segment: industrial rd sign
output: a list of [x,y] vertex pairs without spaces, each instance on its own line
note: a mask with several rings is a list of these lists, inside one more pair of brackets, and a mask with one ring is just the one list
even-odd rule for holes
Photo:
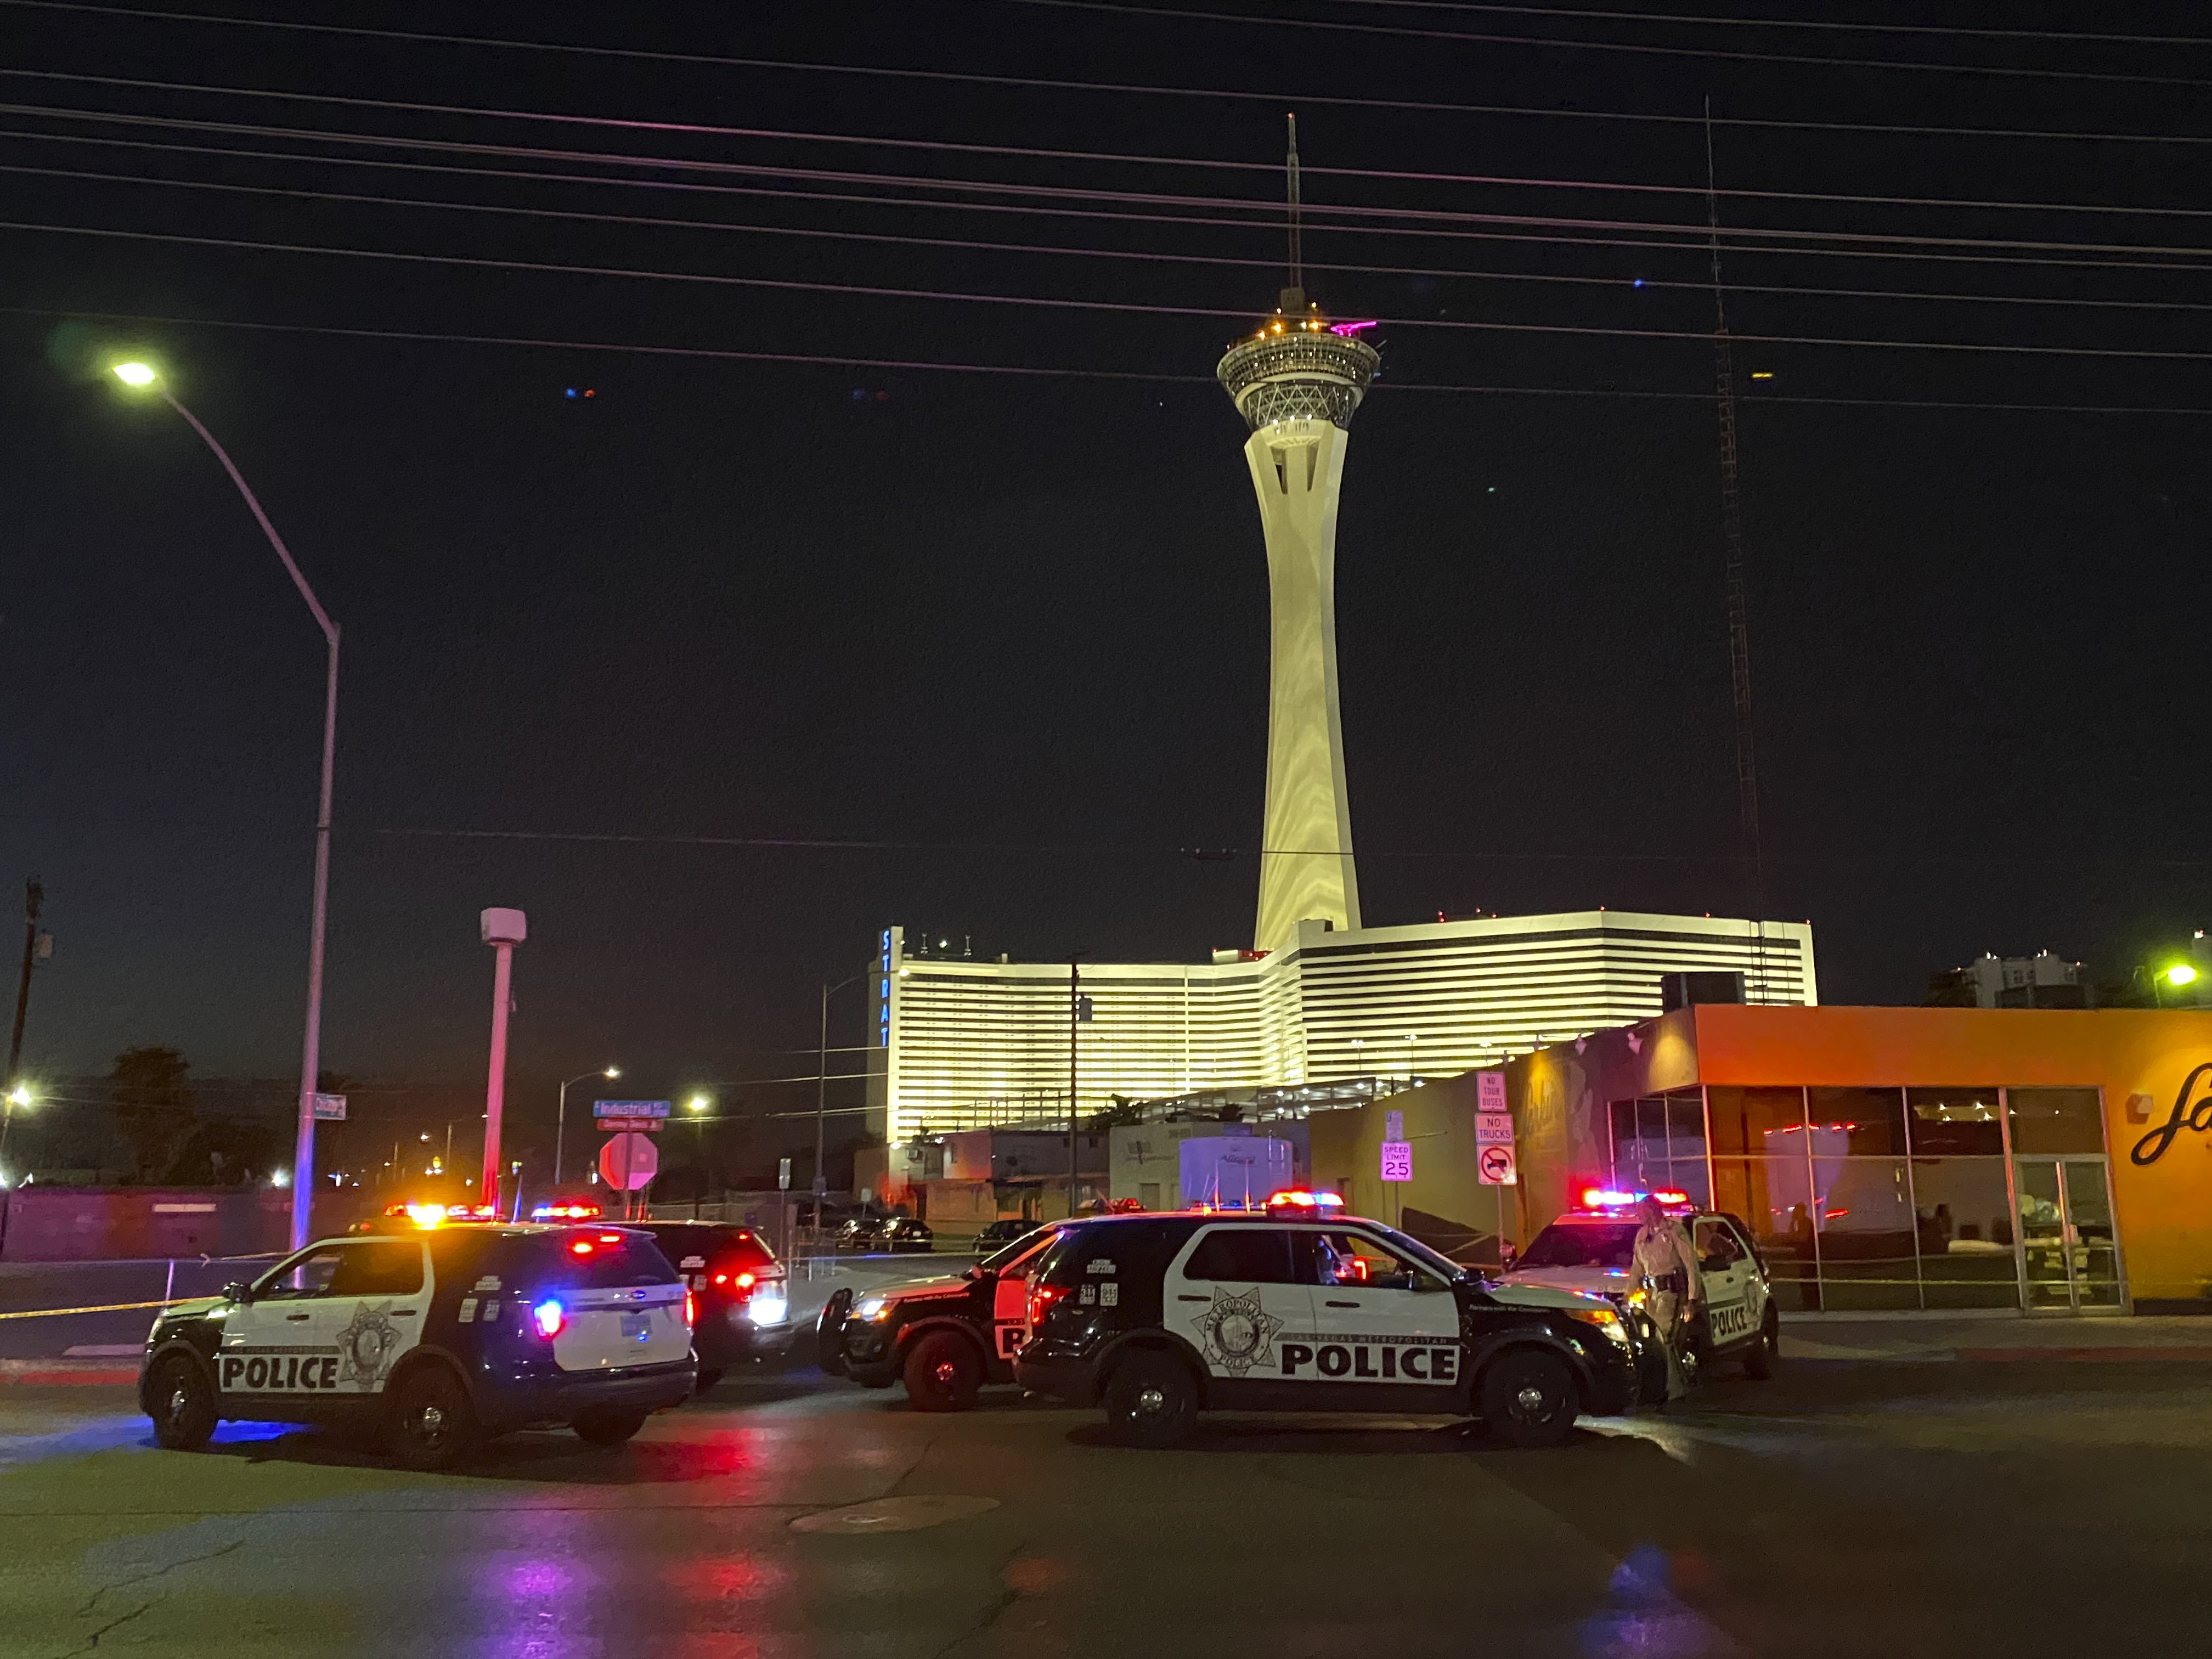
[[1514,1151],[1510,1146],[1492,1145],[1482,1147],[1479,1155],[1478,1166],[1479,1180],[1483,1185],[1500,1186],[1518,1184]]
[[347,1117],[347,1097],[337,1094],[316,1093],[312,1096],[312,1116],[315,1121],[344,1121]]
[[593,1115],[599,1127],[605,1133],[643,1132],[658,1133],[670,1115],[670,1103],[665,1100],[649,1101],[623,1101],[600,1100],[593,1102]]
[[624,1133],[613,1135],[602,1147],[599,1164],[603,1179],[617,1190],[633,1192],[646,1187],[658,1172],[658,1154],[655,1144],[641,1133]]
[[1385,1182],[1407,1182],[1413,1179],[1411,1143],[1401,1141],[1385,1141],[1381,1147],[1381,1179]]

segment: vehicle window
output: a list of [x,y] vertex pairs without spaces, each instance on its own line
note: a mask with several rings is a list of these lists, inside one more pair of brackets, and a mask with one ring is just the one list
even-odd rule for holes
[[1638,1224],[1632,1221],[1618,1222],[1553,1224],[1544,1228],[1516,1261],[1516,1268],[1602,1268],[1626,1269],[1631,1267]]
[[1187,1279],[1247,1283],[1300,1283],[1292,1264],[1289,1229],[1235,1225],[1218,1228],[1201,1239],[1183,1270]]
[[1018,1239],[984,1259],[978,1266],[985,1271],[1005,1274],[1020,1273],[1025,1275],[1036,1266],[1038,1258],[1057,1239],[1060,1229],[1047,1229]]
[[1746,1251],[1732,1230],[1725,1223],[1717,1219],[1698,1221],[1694,1230],[1696,1251],[1702,1263],[1717,1260],[1723,1267],[1732,1267],[1744,1256]]
[[651,1238],[641,1235],[579,1230],[559,1237],[553,1245],[559,1262],[557,1275],[562,1283],[576,1289],[633,1288],[681,1282],[681,1278]]
[[345,1246],[331,1245],[310,1248],[279,1264],[252,1286],[255,1300],[301,1299],[325,1296],[332,1279],[339,1268]]
[[1321,1286],[1361,1285],[1376,1289],[1415,1290],[1443,1288],[1443,1281],[1406,1253],[1365,1232],[1314,1232],[1298,1235],[1310,1268],[1305,1282]]
[[343,1248],[340,1261],[324,1293],[327,1297],[380,1297],[412,1295],[420,1292],[423,1285],[422,1250],[419,1242],[410,1240],[353,1243]]

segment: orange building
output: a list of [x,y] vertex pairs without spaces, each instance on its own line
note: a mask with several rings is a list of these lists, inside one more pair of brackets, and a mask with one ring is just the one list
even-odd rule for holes
[[[1523,1241],[1590,1187],[1678,1188],[1750,1223],[1774,1272],[1784,1311],[1990,1309],[2039,1313],[2212,1312],[2212,1012],[1702,1006],[1544,1048],[1503,1065],[1516,1130],[1519,1183],[1485,1188],[1475,1174],[1475,1073],[1429,1084],[1359,1111],[1315,1115],[1313,1174],[1366,1213],[1397,1217],[1471,1261],[1495,1260],[1496,1236]],[[1385,1188],[1376,1177],[1384,1112],[1401,1112],[1415,1179]]]

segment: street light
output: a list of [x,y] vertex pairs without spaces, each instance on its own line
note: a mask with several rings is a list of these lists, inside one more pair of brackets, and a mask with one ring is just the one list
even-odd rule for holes
[[27,1086],[18,1084],[8,1091],[4,1097],[4,1107],[0,1107],[0,1188],[9,1184],[5,1170],[6,1142],[15,1113],[19,1108],[27,1109],[33,1104],[33,1097]]
[[556,1188],[560,1185],[565,1125],[565,1098],[568,1089],[575,1082],[596,1076],[611,1080],[621,1077],[620,1067],[610,1066],[599,1070],[582,1073],[564,1081],[560,1085],[558,1112],[556,1117],[556,1148],[552,1184]]
[[129,390],[156,392],[203,440],[234,484],[313,614],[327,643],[327,662],[307,1000],[292,1193],[290,1240],[292,1250],[304,1249],[309,1239],[313,1187],[314,1096],[318,1087],[329,868],[340,630],[325,611],[254,494],[224,448],[202,422],[161,384],[160,373],[148,362],[131,361],[112,365],[117,380]]

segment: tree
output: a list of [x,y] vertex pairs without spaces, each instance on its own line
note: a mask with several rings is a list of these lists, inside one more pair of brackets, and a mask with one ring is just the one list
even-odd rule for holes
[[193,1093],[186,1078],[190,1065],[179,1049],[164,1047],[139,1047],[117,1054],[109,1082],[112,1102],[119,1130],[131,1149],[134,1179],[143,1184],[166,1180],[197,1123]]
[[1101,1133],[1115,1127],[1133,1126],[1143,1122],[1143,1104],[1139,1102],[1117,1095],[1111,1097],[1111,1104],[1090,1115],[1084,1126],[1086,1133]]

